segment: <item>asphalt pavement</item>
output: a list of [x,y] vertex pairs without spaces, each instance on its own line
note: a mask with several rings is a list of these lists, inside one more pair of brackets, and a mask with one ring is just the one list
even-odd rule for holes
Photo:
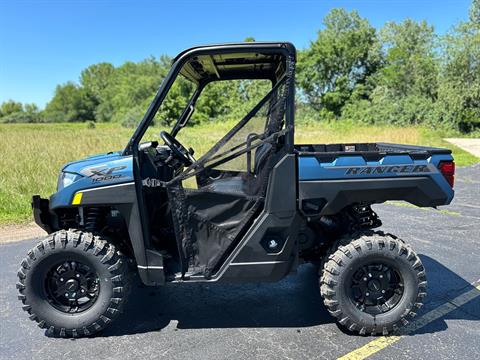
[[[32,239],[0,245],[0,359],[160,359],[333,359],[355,351],[376,338],[349,335],[336,326],[323,305],[320,296],[314,266],[306,265],[280,282],[271,284],[215,285],[186,284],[152,288],[136,285],[124,314],[111,327],[95,337],[79,339],[60,339],[47,337],[44,331],[29,320],[17,299],[16,276],[20,261],[37,240]],[[384,224],[382,229],[397,235],[413,245],[426,267],[429,287],[425,306],[420,311],[416,329],[392,344],[381,348],[370,358],[377,359],[467,359],[480,357],[480,291],[475,288],[480,276],[480,163],[472,167],[457,169],[455,200],[452,205],[439,210],[414,208],[397,203],[374,206]],[[455,301],[464,294],[469,295],[468,302]],[[449,309],[444,314],[438,309]]]

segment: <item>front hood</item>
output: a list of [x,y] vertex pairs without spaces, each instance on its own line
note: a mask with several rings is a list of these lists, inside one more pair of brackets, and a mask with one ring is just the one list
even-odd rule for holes
[[62,171],[81,174],[81,170],[91,166],[108,162],[122,158],[121,153],[119,152],[110,152],[108,153],[99,154],[90,156],[84,159],[74,161],[67,163],[63,166]]
[[126,182],[133,181],[132,155],[124,156],[119,152],[110,152],[112,153],[101,154],[89,157],[82,160],[67,163],[62,169],[63,172],[74,173],[82,176],[74,182],[75,186],[69,187],[68,188],[80,190],[93,187],[109,185]]
[[73,173],[81,175],[74,180],[72,184],[60,188],[50,198],[50,205],[51,209],[61,207],[70,206],[74,195],[78,192],[99,187],[112,186],[133,181],[133,164],[132,155],[124,156],[119,152],[112,152],[88,157],[82,160],[71,162],[64,165],[62,169],[63,172]]

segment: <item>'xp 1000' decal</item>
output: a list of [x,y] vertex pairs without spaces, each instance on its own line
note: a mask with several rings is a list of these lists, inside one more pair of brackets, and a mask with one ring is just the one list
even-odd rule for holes
[[346,168],[345,175],[366,175],[399,174],[404,175],[408,174],[431,173],[433,169],[430,169],[428,164],[422,164],[420,165],[402,165],[380,166],[366,166],[350,167]]
[[119,178],[123,176],[122,174],[118,174],[118,172],[126,168],[128,166],[122,165],[123,166],[107,167],[104,166],[88,168],[82,170],[81,173],[91,178],[93,183],[101,182],[104,181],[108,181]]

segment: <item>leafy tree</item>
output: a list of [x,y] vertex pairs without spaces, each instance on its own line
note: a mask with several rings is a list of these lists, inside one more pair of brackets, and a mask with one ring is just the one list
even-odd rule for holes
[[360,17],[356,11],[348,12],[343,9],[333,9],[324,19],[324,29],[319,31],[317,39],[304,51],[300,52],[297,78],[302,91],[301,95],[305,96],[307,102],[316,109],[324,109],[336,115],[340,115],[342,108],[356,87],[360,84],[365,84],[368,77],[376,71],[382,62],[376,31],[366,19]]
[[470,22],[472,25],[477,27],[480,26],[480,0],[473,0],[472,3],[470,10],[469,17]]
[[108,95],[108,89],[114,79],[114,75],[115,69],[113,65],[109,63],[98,63],[90,66],[81,72],[80,83],[85,92],[85,95],[91,103],[94,108],[95,119],[100,120],[96,110],[100,104],[105,103],[109,100]]
[[400,23],[391,22],[386,24],[381,33],[383,45],[386,53],[385,58],[386,65],[379,71],[378,78],[378,85],[384,86],[396,97],[404,97],[408,95],[417,94],[427,97],[433,100],[436,96],[436,82],[438,71],[438,64],[435,52],[435,42],[436,38],[433,27],[428,25],[425,21],[418,22],[408,19]]
[[418,22],[408,19],[400,23],[388,22],[380,33],[384,63],[373,76],[369,78],[368,84],[371,88],[367,99],[354,93],[342,113],[343,117],[370,123],[417,124],[432,121],[434,105],[437,97],[438,59],[436,52],[436,38],[433,27],[429,26],[425,21]]
[[244,116],[257,104],[260,99],[268,93],[272,85],[270,81],[266,80],[236,80],[223,82],[223,81],[210,83],[203,91],[196,105],[196,109],[192,119],[195,122],[200,122],[224,119],[240,120]]
[[27,113],[32,114],[36,114],[40,112],[38,106],[34,103],[27,103],[25,104],[24,105],[24,111]]
[[161,107],[156,115],[156,120],[163,124],[170,126],[179,118],[182,112],[186,107],[193,93],[194,88],[192,83],[188,81],[181,76],[178,76],[169,91],[161,106]]
[[81,72],[80,79],[80,83],[83,88],[94,97],[100,100],[104,91],[108,88],[111,82],[114,75],[115,69],[113,65],[109,63],[98,63],[90,66]]
[[74,121],[84,121],[94,119],[94,105],[87,95],[84,89],[77,85],[71,82],[67,82],[65,85],[57,85],[54,96],[51,101],[47,105],[45,111],[46,118],[50,121],[58,122],[63,121],[71,122]]
[[13,100],[10,100],[3,102],[1,106],[0,107],[0,117],[3,117],[12,114],[12,113],[21,112],[23,111],[23,106],[21,102],[17,102]]
[[458,24],[443,40],[443,58],[439,89],[439,97],[436,107],[437,120],[448,126],[453,127],[465,132],[469,132],[480,128],[480,24],[477,19],[480,12],[480,2],[475,0],[472,5],[470,21]]
[[115,69],[114,74],[110,83],[103,93],[103,99],[96,109],[96,119],[100,121],[118,121],[122,122],[126,113],[130,110],[136,107],[141,107],[145,111],[155,94],[158,88],[168,71],[170,60],[168,57],[162,57],[158,60],[152,57],[138,63],[128,62]]

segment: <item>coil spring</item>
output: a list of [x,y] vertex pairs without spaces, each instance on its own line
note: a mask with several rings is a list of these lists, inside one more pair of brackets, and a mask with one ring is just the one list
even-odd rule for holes
[[94,232],[98,227],[98,223],[100,219],[101,212],[101,208],[92,207],[94,208],[89,208],[85,217],[85,230],[89,231],[90,232]]

